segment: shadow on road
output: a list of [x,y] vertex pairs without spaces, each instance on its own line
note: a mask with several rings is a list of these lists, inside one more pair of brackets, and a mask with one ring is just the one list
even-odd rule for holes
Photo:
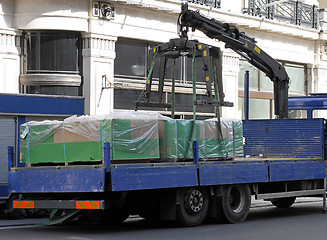
[[[38,231],[42,231],[51,234],[55,232],[63,234],[68,233],[84,234],[89,235],[93,233],[96,234],[108,234],[112,235],[123,233],[127,234],[140,232],[141,230],[144,234],[150,231],[160,232],[164,229],[186,229],[176,227],[172,222],[150,222],[138,217],[132,217],[120,225],[111,225],[103,223],[92,224],[90,223],[86,224],[57,226],[37,227]],[[271,206],[252,208],[246,221],[242,224],[237,224],[237,226],[242,228],[248,225],[259,224],[257,225],[279,224],[282,222],[302,222],[307,221],[307,217],[320,217],[322,214],[322,205],[320,202],[316,203],[308,203],[294,204],[290,209],[281,209]],[[228,228],[233,229],[235,225],[214,223],[210,221],[207,221],[201,226],[219,228]],[[195,227],[194,229],[199,228]]]

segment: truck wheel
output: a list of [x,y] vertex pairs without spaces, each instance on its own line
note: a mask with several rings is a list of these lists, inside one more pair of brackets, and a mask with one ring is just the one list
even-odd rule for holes
[[271,203],[275,206],[279,208],[288,208],[292,206],[296,199],[296,197],[288,197],[284,198],[280,198],[271,200]]
[[201,224],[205,218],[207,213],[209,202],[208,194],[206,190],[201,188],[189,188],[187,189],[181,189],[177,192],[179,199],[180,204],[177,205],[177,220],[180,225],[185,226],[195,226]]
[[225,187],[221,199],[221,203],[222,211],[219,213],[223,215],[218,217],[229,223],[239,223],[244,221],[248,215],[250,209],[251,201],[251,193],[250,188],[248,184],[242,185],[230,185]]

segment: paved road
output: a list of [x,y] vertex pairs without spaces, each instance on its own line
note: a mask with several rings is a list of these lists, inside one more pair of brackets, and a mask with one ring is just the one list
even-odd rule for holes
[[48,240],[57,239],[69,240],[118,239],[138,239],[143,240],[152,239],[204,240],[208,239],[231,240],[264,240],[289,240],[326,240],[327,215],[322,213],[322,201],[315,199],[298,200],[291,208],[286,210],[278,209],[266,203],[260,202],[255,202],[252,206],[250,214],[247,220],[241,224],[220,224],[206,223],[200,226],[191,228],[179,228],[168,225],[163,226],[150,224],[139,218],[130,218],[124,223],[117,227],[112,227],[104,225],[55,226],[49,227],[32,225],[36,222],[41,222],[45,219],[31,219],[16,221],[0,220],[0,240],[13,239],[32,240],[44,239]]

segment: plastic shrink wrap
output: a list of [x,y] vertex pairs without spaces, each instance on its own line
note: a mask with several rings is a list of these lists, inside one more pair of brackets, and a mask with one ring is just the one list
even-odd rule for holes
[[242,120],[220,120],[221,128],[216,119],[204,120],[174,120],[154,112],[132,112],[121,112],[100,116],[74,116],[61,121],[28,122],[22,125],[20,131],[20,144],[21,162],[30,164],[57,163],[95,162],[103,160],[104,153],[103,149],[105,141],[111,143],[111,160],[116,161],[131,162],[164,161],[180,161],[193,158],[193,141],[199,141],[199,155],[201,160],[228,159],[243,155],[243,145]]
[[21,131],[20,142],[21,162],[32,164],[41,163],[59,163],[101,161],[103,158],[103,146],[105,142],[110,142],[111,146],[111,160],[146,159],[155,159],[160,157],[159,152],[158,120],[169,119],[159,114],[150,112],[120,112],[102,116],[83,116],[79,117],[75,116],[68,118],[63,121],[53,121],[29,122],[22,125],[20,131]]
[[219,125],[217,119],[210,119],[208,120],[164,120],[159,122],[160,154],[161,159],[173,161],[180,159],[186,159],[193,158],[193,141],[198,141],[199,147],[199,156],[201,160],[220,159],[227,159],[234,158],[238,156],[243,156],[243,137],[242,120],[221,120]]

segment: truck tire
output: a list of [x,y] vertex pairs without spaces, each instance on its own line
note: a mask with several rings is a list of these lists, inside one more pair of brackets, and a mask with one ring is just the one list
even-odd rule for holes
[[284,198],[280,198],[271,200],[271,203],[275,206],[279,208],[288,208],[292,206],[296,199],[296,197],[288,197]]
[[250,209],[251,201],[251,193],[250,188],[248,184],[244,184],[242,185],[229,185],[224,187],[223,193],[221,199],[221,209],[220,214],[223,216],[217,216],[217,218],[229,223],[239,223],[244,221],[248,215]]
[[179,189],[177,192],[179,199],[179,203],[176,208],[177,218],[178,223],[182,226],[196,226],[202,223],[206,216],[208,210],[209,202],[208,194],[206,190],[202,188],[187,188],[185,189]]

